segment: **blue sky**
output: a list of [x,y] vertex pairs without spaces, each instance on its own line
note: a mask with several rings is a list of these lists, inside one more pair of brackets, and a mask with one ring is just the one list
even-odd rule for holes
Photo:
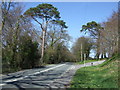
[[[116,2],[73,2],[75,3],[71,2],[47,2],[49,3],[56,7],[60,11],[61,19],[63,19],[66,23],[68,27],[68,29],[67,29],[70,36],[73,38],[71,43],[70,44],[71,47],[73,43],[74,43],[77,38],[84,35],[85,34],[80,32],[81,26],[87,23],[88,22],[92,21],[101,22],[105,21],[111,16],[113,11],[117,11],[118,7],[118,3]],[[30,2],[28,3],[24,3],[25,5],[25,10],[29,9],[30,7],[34,7],[38,5],[38,4],[42,4],[39,2]]]

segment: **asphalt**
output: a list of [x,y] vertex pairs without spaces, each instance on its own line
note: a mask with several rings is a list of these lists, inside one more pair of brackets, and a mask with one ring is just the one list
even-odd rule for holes
[[48,66],[41,68],[31,69],[18,72],[9,74],[7,75],[2,76],[2,84],[0,84],[1,87],[2,85],[2,88],[50,88],[50,84],[56,79],[66,72],[68,68],[69,69],[71,67],[72,63],[66,63],[62,64],[57,64]]
[[21,71],[15,73],[7,74],[9,75],[4,75],[1,77],[2,83],[0,84],[0,88],[1,86],[3,90],[7,89],[5,90],[7,90],[11,88],[11,89],[15,88],[13,89],[18,89],[37,88],[35,89],[44,88],[59,88],[63,87],[61,88],[69,87],[69,84],[77,69],[82,68],[80,67],[85,67],[95,65],[97,65],[102,63],[106,60],[101,60],[103,61],[97,61],[84,64],[78,65],[77,65],[73,63],[68,62],[60,64],[49,65],[41,68],[30,69]]

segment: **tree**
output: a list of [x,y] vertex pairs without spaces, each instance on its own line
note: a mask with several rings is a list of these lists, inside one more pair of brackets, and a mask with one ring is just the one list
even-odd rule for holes
[[47,39],[48,41],[48,45],[49,43],[52,48],[53,48],[56,43],[59,42],[65,41],[68,42],[70,38],[70,36],[68,35],[66,30],[63,30],[68,27],[66,26],[64,21],[62,20],[57,20],[52,22],[49,24],[49,30]]
[[[63,42],[58,42],[60,43],[56,43],[54,46],[54,48],[51,48],[51,46],[47,47],[47,49],[45,51],[45,55],[44,60],[48,63],[53,63],[51,64],[57,63],[69,61],[74,61],[75,59],[71,52],[70,51],[64,44]],[[63,52],[64,52],[64,53],[63,54]]]
[[[118,10],[118,45],[117,43],[118,47],[118,51],[117,52],[119,57],[120,55],[120,29],[119,31],[120,27],[120,8]],[[117,7],[120,7],[120,2],[119,1],[119,6]]]
[[[23,6],[18,3],[12,3],[12,5],[9,10],[7,14],[3,14],[2,18],[4,19],[4,26],[2,28],[2,60],[3,72],[11,72],[20,70],[24,68],[31,68],[35,67],[38,59],[39,59],[39,55],[36,55],[39,53],[38,48],[37,42],[35,40],[36,36],[32,36],[32,35],[34,28],[32,24],[29,19],[22,16],[23,8]],[[2,4],[2,8],[3,12],[5,12],[7,8],[6,9],[6,5],[8,5],[9,2],[5,2],[5,5],[3,2]],[[27,64],[23,64],[22,60],[23,61],[28,63]],[[24,49],[26,48],[27,50]],[[27,66],[28,65],[30,66]]]
[[[69,42],[70,37],[67,32],[67,30],[63,30],[68,27],[66,26],[64,21],[62,20],[54,20],[56,21],[52,21],[49,25],[49,30],[47,34],[48,34],[47,37],[46,42],[47,40],[46,44],[47,42],[47,48],[46,46],[44,61],[47,61],[49,63],[58,63],[62,61],[67,61],[65,60],[71,61],[69,60],[74,58],[71,58],[69,59],[70,56],[65,57],[67,56],[65,55],[71,54],[67,48],[65,44],[65,43]],[[63,47],[64,49],[64,54],[62,53],[63,51]]]
[[87,30],[89,34],[94,38],[96,42],[96,46],[97,52],[96,57],[99,58],[101,54],[101,58],[106,58],[108,54],[108,57],[111,57],[120,51],[118,51],[119,47],[118,49],[119,44],[118,46],[119,38],[119,34],[118,30],[119,32],[118,25],[119,27],[118,20],[119,22],[118,16],[118,12],[116,12],[114,11],[111,16],[111,17],[108,18],[106,22],[102,22],[101,24],[97,24],[97,23],[93,21],[86,24],[88,25],[83,25],[82,28],[82,30],[80,30],[86,32]]
[[33,42],[31,37],[27,34],[23,35],[25,36],[21,36],[20,40],[21,38],[21,41],[19,49],[20,54],[21,58],[21,62],[20,60],[19,64],[22,70],[23,69],[29,68],[33,68],[37,66],[38,66],[39,61],[38,60],[40,56],[38,52],[38,43],[37,42]]
[[118,29],[119,31],[118,26],[118,19],[119,21],[118,16],[118,12],[113,12],[112,16],[108,18],[106,22],[104,22],[101,24],[104,28],[101,32],[101,36],[100,34],[101,38],[102,41],[100,42],[103,42],[104,45],[101,46],[101,48],[104,48],[108,54],[108,57],[111,57],[118,52],[119,52],[118,49],[118,44],[119,38]]
[[[89,59],[90,49],[91,51],[93,43],[91,39],[86,37],[80,37],[80,39],[79,37],[72,48],[73,53],[76,57],[78,61],[81,60],[82,61],[84,57],[87,59]],[[85,55],[86,56],[84,56],[84,55]]]
[[12,1],[6,2],[3,0],[1,5],[2,13],[2,23],[1,30],[3,30],[7,17],[8,14],[10,9],[15,6],[15,3],[10,2]]
[[[9,69],[10,68],[17,68],[19,58],[17,57],[18,55],[18,51],[17,53],[19,41],[20,31],[21,33],[19,22],[20,24],[20,16],[22,12],[23,8],[22,10],[22,6],[19,6],[19,2],[18,4],[10,2],[2,2],[2,11],[3,9],[2,13],[3,11],[2,20],[3,20],[2,23],[3,21],[2,28],[2,42],[3,58],[3,63],[5,63],[5,61]],[[9,52],[9,56],[8,54]],[[4,64],[3,65],[4,67]]]
[[[40,4],[36,7],[28,9],[24,14],[25,16],[29,16],[37,22],[40,26],[42,30],[42,43],[41,47],[42,45],[41,58],[40,63],[44,62],[43,61],[44,52],[45,46],[45,42],[46,34],[48,26],[49,23],[53,20],[59,19],[60,18],[59,14],[60,14],[57,9],[58,8],[56,8],[50,4],[43,3],[45,4]],[[39,20],[40,19],[42,20]]]
[[85,34],[87,31],[90,35],[91,36],[96,40],[96,44],[97,54],[96,55],[97,59],[99,59],[100,51],[99,44],[100,46],[100,35],[101,31],[103,28],[104,27],[100,27],[102,26],[94,21],[91,22],[88,22],[87,25],[82,25],[82,29],[79,31],[83,32],[84,30]]

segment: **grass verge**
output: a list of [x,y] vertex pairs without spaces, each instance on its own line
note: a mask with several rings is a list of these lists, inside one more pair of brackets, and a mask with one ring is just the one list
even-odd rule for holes
[[110,59],[103,63],[103,64],[96,66],[85,67],[78,69],[71,82],[71,86],[69,87],[74,88],[118,88],[118,62],[120,59],[120,58],[116,58],[118,59]]

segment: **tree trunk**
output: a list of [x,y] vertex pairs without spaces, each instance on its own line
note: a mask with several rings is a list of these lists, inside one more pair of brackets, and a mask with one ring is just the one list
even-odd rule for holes
[[52,36],[51,47],[53,50],[54,39]]
[[120,56],[120,29],[118,33],[117,44],[117,55]]
[[83,47],[81,42],[81,61],[83,61],[83,54],[82,49]]
[[99,55],[101,54],[97,53],[95,57],[98,59],[99,59]]
[[104,53],[104,58],[107,58],[106,53]]
[[41,54],[40,65],[43,64],[43,59],[45,46],[45,30],[43,30],[42,33],[42,49]]
[[104,55],[102,52],[101,57],[102,60],[104,56]]

